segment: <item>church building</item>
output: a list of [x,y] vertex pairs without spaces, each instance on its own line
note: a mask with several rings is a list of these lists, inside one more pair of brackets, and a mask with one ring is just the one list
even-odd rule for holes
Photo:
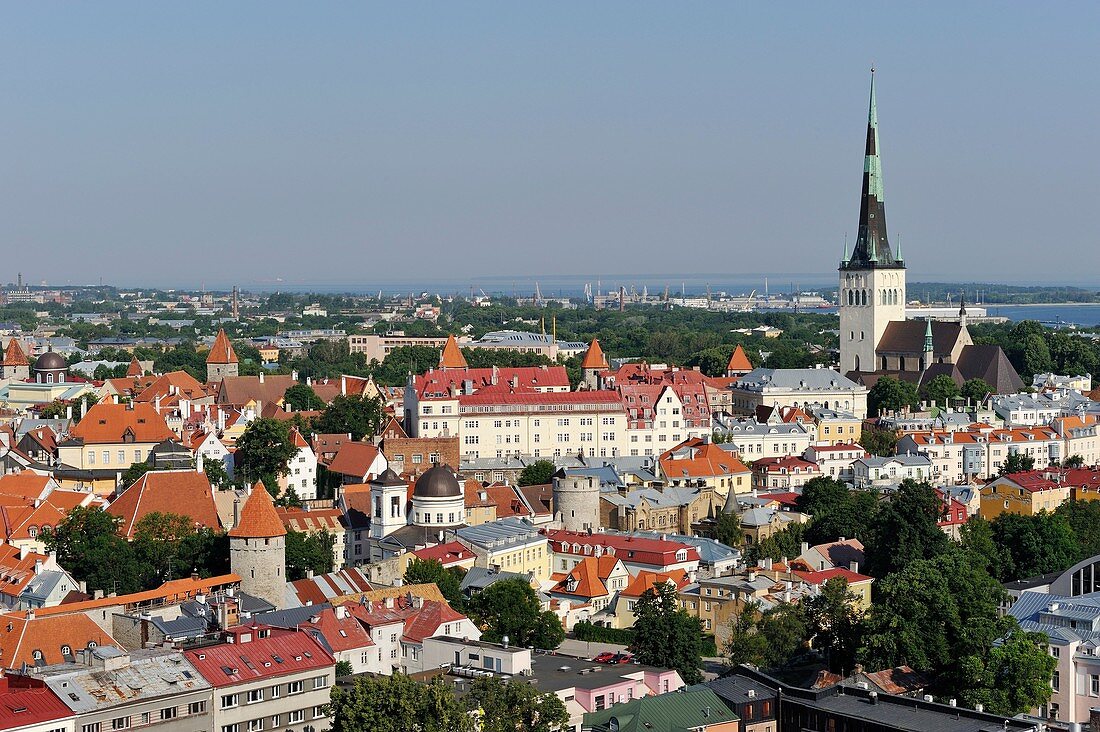
[[974,345],[967,328],[965,306],[961,310],[958,322],[906,320],[906,266],[899,246],[895,252],[888,238],[881,166],[873,70],[859,223],[855,246],[850,255],[846,249],[839,269],[840,370],[850,378],[869,387],[883,376],[892,376],[920,385],[940,375],[948,375],[959,385],[972,378],[984,379],[999,393],[1014,393],[1024,384],[999,346]]

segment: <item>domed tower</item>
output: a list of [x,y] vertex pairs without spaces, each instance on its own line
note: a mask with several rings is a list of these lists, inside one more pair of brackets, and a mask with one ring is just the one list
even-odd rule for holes
[[13,338],[9,341],[0,369],[0,378],[7,380],[25,380],[30,378],[29,361],[18,340]]
[[44,384],[63,383],[67,381],[68,364],[63,356],[51,350],[39,357],[34,364],[35,382]]
[[239,372],[239,365],[237,357],[230,341],[224,329],[220,329],[207,358],[207,372],[208,382],[218,382],[229,376],[237,376]]
[[370,522],[370,536],[375,539],[380,539],[407,525],[408,521],[406,510],[408,483],[400,478],[392,469],[388,469],[370,483],[372,511]]
[[286,531],[276,512],[272,498],[262,481],[256,483],[242,506],[235,526],[229,531],[231,571],[241,577],[241,588],[244,593],[263,599],[280,609],[284,605],[286,588],[285,565],[285,541]]
[[449,465],[436,465],[422,474],[415,484],[412,499],[413,523],[417,526],[442,529],[454,527],[464,523],[465,503],[462,487]]
[[580,476],[568,477],[563,469],[553,477],[552,497],[555,517],[565,530],[581,532],[590,529],[597,530],[601,527],[600,512],[600,489],[598,477],[592,476]]

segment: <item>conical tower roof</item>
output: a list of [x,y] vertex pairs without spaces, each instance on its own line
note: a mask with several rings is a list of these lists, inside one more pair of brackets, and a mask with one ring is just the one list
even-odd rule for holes
[[742,348],[741,344],[738,344],[731,356],[727,365],[727,372],[749,372],[753,370],[753,366]]
[[132,360],[126,374],[127,377],[141,377],[144,372],[136,356]]
[[228,337],[224,329],[220,329],[213,345],[207,359],[207,364],[229,364],[238,363],[238,358]]
[[272,538],[286,535],[286,530],[276,512],[273,500],[262,481],[257,481],[241,509],[239,521],[235,527],[228,532],[230,537],[241,538]]
[[598,339],[593,339],[586,353],[582,362],[582,369],[605,369],[609,368],[607,360],[599,344]]
[[851,255],[841,265],[842,269],[904,268],[902,260],[894,255],[888,240],[877,121],[877,110],[873,68],[872,70],[869,109],[861,203],[856,243]]
[[439,367],[446,369],[467,369],[468,365],[459,347],[453,334],[448,336],[447,341],[441,353]]
[[18,340],[10,339],[5,352],[2,366],[29,366],[29,361]]

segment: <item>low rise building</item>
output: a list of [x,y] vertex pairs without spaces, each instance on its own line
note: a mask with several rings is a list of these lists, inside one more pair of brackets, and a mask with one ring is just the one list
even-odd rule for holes
[[1003,513],[1026,515],[1035,515],[1043,511],[1052,512],[1071,497],[1071,486],[1066,482],[1064,472],[1060,469],[1027,471],[1000,476],[991,481],[981,488],[981,517],[991,521]]
[[494,567],[503,571],[526,574],[530,573],[540,583],[550,579],[551,569],[551,554],[548,537],[541,533],[537,527],[527,520],[515,518],[507,518],[477,526],[461,527],[455,533],[456,539],[476,554],[475,566]]
[[757,368],[741,377],[729,387],[733,394],[732,405],[736,413],[753,416],[759,406],[772,407],[792,406],[808,410],[820,408],[837,410],[853,414],[859,420],[867,417],[867,388],[835,371],[823,368],[785,369]]

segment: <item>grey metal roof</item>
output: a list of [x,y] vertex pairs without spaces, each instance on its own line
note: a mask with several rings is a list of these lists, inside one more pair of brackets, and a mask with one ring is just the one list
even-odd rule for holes
[[625,494],[615,493],[603,493],[601,498],[616,506],[623,506],[635,509],[641,504],[643,499],[651,505],[662,507],[679,506],[684,506],[689,504],[699,496],[701,489],[696,488],[666,487],[662,489],[648,488],[642,488],[630,491]]
[[[749,436],[775,434],[779,435],[790,434],[811,434],[815,432],[807,426],[799,423],[778,423],[772,424],[759,422],[752,418],[729,419],[723,419],[719,417],[715,420],[721,427],[723,432],[735,437],[740,434]],[[736,451],[736,445],[720,443],[719,447],[731,451]]]
[[537,528],[529,521],[514,516],[475,526],[468,526],[460,528],[456,532],[458,538],[475,546],[487,549],[502,547],[508,545],[519,545],[546,540],[544,536],[540,535]]
[[926,455],[918,454],[902,454],[898,455],[884,457],[878,456],[872,456],[854,461],[865,465],[869,468],[880,468],[892,462],[896,462],[904,466],[931,466],[931,460]]
[[325,602],[318,604],[286,609],[263,613],[256,617],[257,622],[264,623],[283,628],[293,628],[302,623],[308,622],[311,617],[316,615],[321,611],[331,607],[331,603]]
[[532,579],[530,575],[501,571],[490,568],[474,566],[470,568],[464,576],[459,589],[465,593],[468,589],[472,591],[480,591],[496,582],[511,579],[521,579],[528,582]]
[[[59,664],[40,668],[36,673],[69,708],[78,714],[113,708],[130,703],[207,690],[212,687],[180,652],[161,649],[131,651],[127,663],[116,669],[110,670],[74,663]],[[111,646],[96,648],[93,654],[102,662],[106,660],[116,662],[123,653]]]
[[811,368],[785,369],[757,368],[740,378],[734,388],[739,390],[760,391],[767,389],[787,389],[814,391],[860,391],[866,388],[831,369],[815,369]]

